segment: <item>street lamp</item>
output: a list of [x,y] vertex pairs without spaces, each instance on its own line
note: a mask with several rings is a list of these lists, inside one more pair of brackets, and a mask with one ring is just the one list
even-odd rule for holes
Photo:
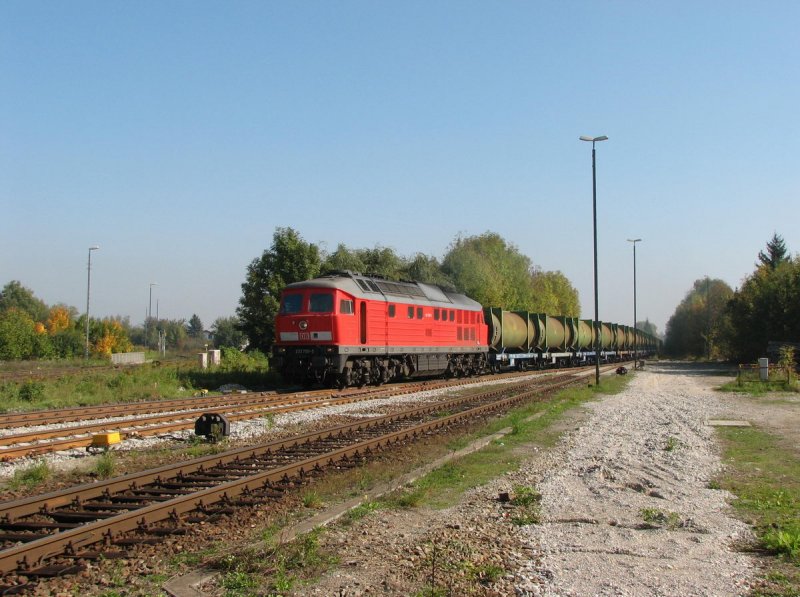
[[152,290],[153,286],[157,286],[159,283],[149,283],[149,300],[147,318],[145,334],[145,347],[149,346],[149,323],[151,319],[152,295]]
[[595,360],[596,386],[600,385],[600,371],[599,364],[600,352],[601,332],[599,320],[598,285],[597,237],[596,181],[595,143],[607,140],[608,136],[599,136],[595,137],[581,136],[580,140],[592,143],[592,162],[593,184],[593,225],[594,247],[594,296],[595,318],[594,326],[596,331],[595,338]]
[[636,243],[641,242],[641,238],[635,239],[626,239],[633,244],[633,279],[634,301],[634,370],[637,370],[638,360],[638,340],[637,317],[637,305],[636,282]]
[[85,348],[85,359],[89,359],[89,312],[90,290],[91,260],[92,251],[99,250],[100,247],[95,245],[88,248],[87,280],[87,291],[86,314]]

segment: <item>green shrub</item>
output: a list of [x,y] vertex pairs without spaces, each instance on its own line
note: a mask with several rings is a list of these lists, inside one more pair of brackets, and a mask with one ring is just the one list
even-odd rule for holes
[[43,383],[36,381],[30,380],[21,384],[18,391],[18,399],[25,402],[40,402],[43,400],[45,392],[45,387]]
[[50,477],[52,471],[47,463],[43,460],[25,468],[16,470],[8,484],[11,489],[18,489],[23,486],[31,488],[40,485]]
[[777,553],[786,555],[792,558],[800,558],[800,530],[796,529],[776,529],[765,534],[763,538],[764,545],[771,551]]
[[110,478],[114,475],[116,468],[116,458],[111,452],[104,452],[99,458],[96,465],[95,470],[99,478],[104,479]]

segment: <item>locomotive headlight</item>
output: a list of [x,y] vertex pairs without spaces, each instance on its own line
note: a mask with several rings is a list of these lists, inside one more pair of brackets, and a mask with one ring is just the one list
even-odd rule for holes
[[303,320],[299,322],[298,326],[300,329],[301,330],[306,330],[308,326],[308,322],[304,320]]

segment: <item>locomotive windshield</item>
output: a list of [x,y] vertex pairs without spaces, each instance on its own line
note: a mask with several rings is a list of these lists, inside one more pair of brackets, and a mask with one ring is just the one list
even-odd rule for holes
[[288,294],[283,297],[280,309],[280,314],[291,314],[300,312],[302,305],[302,294]]
[[334,306],[333,295],[330,293],[312,293],[310,299],[310,312],[315,313],[329,313],[333,311],[333,304]]

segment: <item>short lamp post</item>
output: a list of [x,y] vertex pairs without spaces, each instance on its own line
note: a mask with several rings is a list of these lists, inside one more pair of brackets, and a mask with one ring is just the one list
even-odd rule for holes
[[598,142],[608,140],[608,136],[599,136],[595,137],[585,136],[581,136],[580,140],[592,143],[592,163],[593,185],[593,219],[594,255],[594,307],[595,315],[594,319],[595,335],[595,362],[596,386],[600,385],[600,370],[599,365],[601,342],[601,332],[599,318],[598,283],[597,235],[596,183],[595,143]]
[[90,294],[91,266],[91,257],[92,251],[99,250],[100,246],[90,246],[88,250],[87,279],[87,290],[86,313],[85,340],[85,359],[89,359],[89,316]]
[[638,340],[637,317],[637,300],[636,277],[636,243],[641,242],[641,237],[636,239],[627,239],[628,242],[632,243],[633,247],[633,287],[634,321],[634,369],[636,370],[638,366]]

